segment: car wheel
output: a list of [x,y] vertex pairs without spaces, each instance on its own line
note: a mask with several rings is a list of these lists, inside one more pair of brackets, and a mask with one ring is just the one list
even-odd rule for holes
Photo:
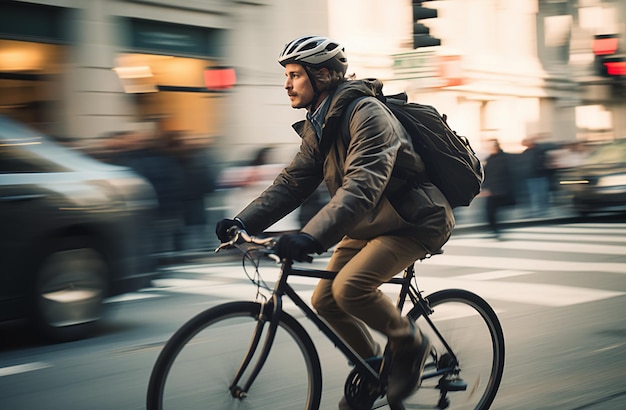
[[108,268],[105,257],[83,237],[65,240],[48,250],[40,260],[36,273],[34,299],[34,317],[37,330],[47,339],[54,342],[72,340],[85,337],[92,331],[94,326],[103,315],[104,306],[103,302],[107,294],[108,284]]

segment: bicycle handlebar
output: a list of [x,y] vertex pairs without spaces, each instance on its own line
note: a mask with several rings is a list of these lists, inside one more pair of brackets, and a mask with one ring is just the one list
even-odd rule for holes
[[[271,259],[281,264],[281,258],[273,251],[273,247],[277,241],[276,237],[259,238],[249,234],[245,230],[241,229],[236,226],[232,226],[227,232],[231,238],[230,241],[222,243],[215,250],[216,253],[227,248],[234,247],[238,244],[245,243],[259,245],[267,250],[266,255]],[[311,257],[309,261],[313,261]]]

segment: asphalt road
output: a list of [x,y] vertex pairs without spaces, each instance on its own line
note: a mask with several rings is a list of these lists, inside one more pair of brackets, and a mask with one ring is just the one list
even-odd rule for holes
[[[496,309],[505,331],[507,354],[504,378],[493,409],[613,410],[626,407],[626,389],[623,370],[626,366],[626,223],[603,222],[518,227],[509,230],[500,242],[479,233],[459,233],[446,245],[444,254],[418,265],[418,279],[425,293],[448,287],[462,287],[480,294]],[[57,345],[43,345],[33,340],[18,327],[0,327],[0,408],[8,410],[34,409],[93,410],[132,410],[145,408],[145,393],[151,368],[163,344],[182,323],[202,310],[228,300],[253,298],[255,290],[242,275],[239,262],[211,258],[203,261],[166,267],[154,287],[110,301],[108,318],[93,338]],[[322,409],[334,409],[341,395],[341,385],[349,369],[345,360],[313,329],[311,333],[322,359],[325,381]],[[314,286],[312,282],[301,287],[306,300]],[[324,259],[315,262],[323,266]]]

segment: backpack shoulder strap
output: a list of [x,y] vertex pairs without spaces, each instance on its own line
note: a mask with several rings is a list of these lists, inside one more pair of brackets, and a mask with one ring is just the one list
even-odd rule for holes
[[[361,100],[371,96],[362,96],[356,98],[347,105],[344,111],[340,130],[340,134],[345,146],[348,147],[350,140],[350,133],[349,128],[350,122],[350,118],[356,106]],[[412,170],[401,168],[398,166],[394,166],[392,176],[403,180],[411,186],[422,184],[427,178],[425,173],[419,174]],[[390,96],[382,96],[384,95],[373,96],[383,103],[388,108],[392,115],[396,116],[395,110],[401,109],[400,107],[407,102],[408,99],[406,93],[402,93]],[[389,106],[395,104],[398,108]]]
[[340,134],[345,146],[348,147],[350,140],[350,119],[358,103],[368,96],[361,96],[352,100],[346,107],[342,115],[341,125],[340,130]]

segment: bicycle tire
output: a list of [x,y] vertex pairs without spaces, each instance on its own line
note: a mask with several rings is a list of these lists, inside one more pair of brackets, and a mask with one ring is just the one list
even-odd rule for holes
[[[232,302],[216,306],[200,313],[183,325],[168,341],[157,358],[150,377],[147,395],[147,410],[210,408],[223,410],[232,409],[295,409],[318,410],[321,401],[322,385],[321,367],[318,354],[311,339],[302,326],[290,315],[283,311],[279,322],[276,336],[265,364],[244,398],[235,398],[231,393],[229,386],[247,351],[262,308],[266,320],[271,314],[271,305],[252,302]],[[256,349],[261,350],[263,338]],[[264,334],[270,325],[266,322]]]
[[[436,353],[435,357],[428,359],[421,386],[404,404],[408,409],[426,405],[437,408],[448,408],[456,410],[488,410],[495,398],[503,376],[505,360],[505,343],[503,330],[495,312],[486,301],[474,293],[460,289],[445,289],[434,293],[426,297],[433,312],[428,316],[456,355],[460,367],[459,380],[433,373],[439,368],[445,367],[450,358],[446,348],[423,318],[418,309],[414,309],[409,313],[414,319],[416,324],[430,340]],[[444,397],[440,394],[442,386],[446,389],[451,388]],[[465,390],[453,391],[464,386]]]

